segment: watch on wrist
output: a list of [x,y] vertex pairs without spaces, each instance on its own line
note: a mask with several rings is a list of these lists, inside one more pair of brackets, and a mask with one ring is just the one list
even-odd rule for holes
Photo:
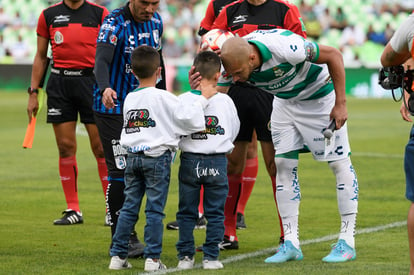
[[29,87],[28,90],[29,95],[33,94],[34,93],[38,94],[38,92],[39,92],[37,88],[33,88]]

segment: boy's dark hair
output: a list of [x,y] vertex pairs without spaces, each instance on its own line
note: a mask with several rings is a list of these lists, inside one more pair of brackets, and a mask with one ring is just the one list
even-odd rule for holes
[[214,52],[210,51],[203,51],[199,53],[198,53],[195,58],[193,64],[195,68],[195,72],[199,72],[201,74],[202,78],[211,79],[212,79],[217,72],[220,72],[221,65],[221,61],[219,56]]
[[160,65],[160,56],[158,52],[153,48],[149,46],[143,45],[134,49],[132,53],[131,59],[131,63],[132,69],[135,74],[138,78],[148,78],[152,76]]

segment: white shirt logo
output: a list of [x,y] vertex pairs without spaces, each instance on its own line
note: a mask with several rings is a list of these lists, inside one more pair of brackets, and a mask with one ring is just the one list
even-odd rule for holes
[[51,116],[62,115],[61,110],[62,109],[51,108],[49,109],[48,110],[48,115]]
[[248,15],[239,15],[238,17],[237,15],[232,23],[238,23],[247,21],[247,19]]
[[63,22],[68,22],[70,19],[70,15],[58,15],[60,16],[56,16],[54,20],[54,23]]

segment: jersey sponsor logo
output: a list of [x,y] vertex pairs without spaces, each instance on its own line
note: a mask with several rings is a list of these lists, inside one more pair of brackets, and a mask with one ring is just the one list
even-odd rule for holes
[[[150,33],[139,33],[138,36],[138,40],[144,39],[147,38],[147,39],[150,38]],[[132,37],[133,39],[133,36]]]
[[283,78],[276,82],[274,80],[273,83],[270,85],[263,85],[257,84],[257,86],[262,87],[266,90],[268,91],[272,91],[277,90],[286,86],[287,85],[296,77],[297,73],[296,71],[289,75],[285,75]]
[[224,129],[219,125],[219,121],[218,117],[214,116],[206,116],[205,119],[206,124],[206,128],[205,130],[200,132],[194,133],[191,135],[191,139],[196,140],[204,140],[208,139],[208,135],[224,135],[225,133],[225,129]]
[[70,15],[57,15],[59,16],[55,16],[53,23],[68,22],[70,21]]
[[156,122],[152,119],[150,117],[149,111],[146,109],[132,109],[127,112],[124,119],[124,125],[125,133],[128,134],[139,132],[141,131],[141,128],[147,128],[154,127],[156,126]]
[[277,67],[273,67],[272,69],[274,73],[274,74],[276,77],[280,77],[284,75],[285,71],[284,73],[284,70],[281,69],[276,66]]
[[248,15],[239,15],[235,17],[232,23],[234,24],[244,22],[248,21],[247,20]]
[[153,22],[156,24],[160,24],[161,22],[159,19],[152,17],[151,20]]
[[128,43],[125,48],[124,51],[127,54],[131,54],[134,49],[136,44],[135,41],[135,37],[132,35],[131,34],[128,38]]
[[106,23],[101,26],[101,31],[113,31],[111,32],[115,31],[115,26],[111,26],[113,25]]
[[48,116],[58,116],[62,115],[61,109],[51,108],[49,109],[48,110]]
[[126,64],[125,67],[125,73],[129,74],[130,73],[132,72],[132,69],[130,64]]
[[54,36],[54,40],[56,44],[59,44],[63,43],[64,39],[63,34],[61,32],[57,31],[56,32]]

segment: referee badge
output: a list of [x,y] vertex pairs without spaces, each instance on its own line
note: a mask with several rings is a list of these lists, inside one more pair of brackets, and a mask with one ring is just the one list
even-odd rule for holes
[[60,44],[63,43],[64,39],[64,38],[61,32],[57,31],[54,36],[54,40],[56,44]]

